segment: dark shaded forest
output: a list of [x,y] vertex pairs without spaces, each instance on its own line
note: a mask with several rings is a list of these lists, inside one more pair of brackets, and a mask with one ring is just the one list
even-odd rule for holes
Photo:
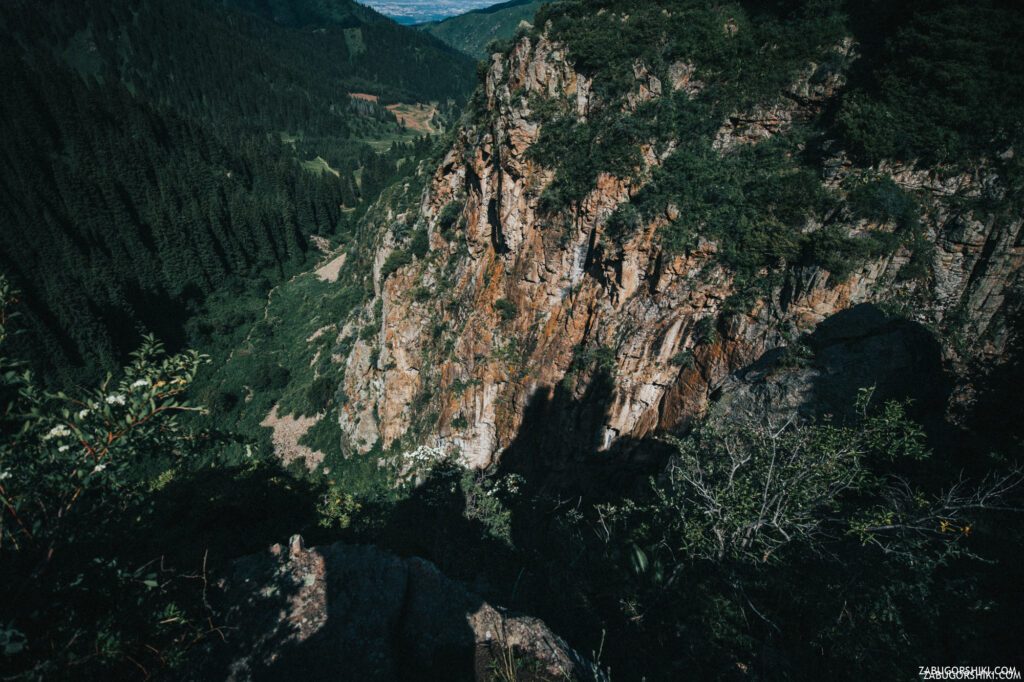
[[[442,45],[361,8],[348,21],[314,29],[283,26],[251,14],[227,10],[205,2],[13,3],[0,9],[0,30],[6,37],[0,60],[6,91],[0,107],[5,133],[0,144],[0,265],[25,297],[28,333],[14,341],[21,353],[52,379],[75,380],[114,368],[149,330],[177,348],[183,343],[183,324],[205,297],[227,283],[262,291],[310,258],[312,234],[329,239],[392,179],[417,142],[381,104],[350,99],[348,92],[369,91],[391,100],[438,101],[447,108],[458,104],[473,79],[471,63]],[[435,68],[451,77],[426,78]],[[320,158],[326,167],[305,163]]]

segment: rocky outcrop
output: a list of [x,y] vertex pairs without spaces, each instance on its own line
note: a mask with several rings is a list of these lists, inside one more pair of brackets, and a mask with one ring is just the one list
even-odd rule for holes
[[[1006,338],[1000,324],[1024,262],[1021,216],[965,211],[963,201],[995,190],[983,165],[970,174],[887,166],[871,169],[922,196],[924,235],[934,247],[925,278],[900,278],[911,256],[906,248],[868,262],[840,283],[820,268],[788,267],[783,283],[739,310],[725,305],[734,291],[733,274],[716,261],[717,244],[703,239],[685,254],[671,255],[660,247],[659,230],[684,210],[674,206],[637,229],[621,243],[606,236],[608,217],[638,191],[672,146],[644,146],[641,167],[598,176],[593,191],[556,221],[541,209],[541,196],[555,172],[536,163],[529,153],[544,125],[534,109],[539,102],[555,101],[582,121],[599,105],[591,80],[571,67],[563,48],[543,38],[523,38],[506,56],[494,55],[484,84],[486,111],[465,124],[423,197],[419,215],[430,235],[430,254],[378,282],[382,329],[376,339],[355,344],[343,389],[352,399],[341,422],[354,447],[364,452],[378,442],[387,448],[404,440],[451,446],[472,466],[487,467],[515,440],[530,402],[552,398],[556,388],[572,400],[583,400],[596,366],[579,360],[601,356],[613,387],[601,407],[599,448],[685,425],[706,412],[711,396],[734,371],[785,344],[836,313],[864,302],[899,302],[911,318],[926,325],[946,324],[955,310],[977,340],[972,352],[998,353]],[[719,133],[718,149],[755,143],[820,110],[845,82],[840,66],[855,57],[856,46],[846,40],[828,65],[811,64],[778,104],[730,119]],[[627,109],[676,89],[695,96],[703,87],[691,64],[672,64],[665,87],[642,63],[634,65],[635,89],[624,100]],[[837,149],[821,182],[838,190],[842,180],[855,170]],[[853,233],[887,227],[851,218],[846,228]],[[455,228],[447,231],[440,220],[452,205],[459,209]],[[433,296],[420,301],[414,292],[426,288]],[[378,261],[386,257],[390,237],[385,239]]]
[[794,122],[810,120],[819,112],[823,104],[834,97],[846,83],[844,68],[856,58],[856,46],[852,39],[847,38],[832,48],[832,59],[822,64],[811,63],[784,94],[781,102],[746,112],[732,114],[718,131],[713,146],[716,150],[725,151],[741,144],[755,144],[787,130]]
[[[209,597],[215,603],[228,605],[219,615],[218,630],[224,638],[199,656],[188,677],[192,679],[261,680],[488,680],[492,679],[557,680],[598,680],[600,675],[539,620],[497,609],[441,574],[431,563],[418,559],[402,559],[371,547],[337,544],[322,548],[305,548],[300,536],[294,536],[287,547],[275,545],[268,552],[239,559]],[[509,671],[516,677],[498,677],[498,671]]]

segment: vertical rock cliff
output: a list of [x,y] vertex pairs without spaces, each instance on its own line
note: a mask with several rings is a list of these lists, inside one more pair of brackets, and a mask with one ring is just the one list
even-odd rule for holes
[[[755,272],[765,284],[754,289],[722,255],[723,239],[698,232],[684,249],[666,247],[664,231],[692,208],[674,200],[652,215],[638,214],[623,235],[620,217],[685,139],[655,133],[640,141],[629,165],[598,172],[584,195],[555,209],[547,199],[560,171],[557,163],[541,162],[535,149],[549,125],[589,125],[596,117],[614,115],[627,122],[639,111],[668,102],[698,101],[714,84],[714,73],[681,59],[657,67],[637,58],[630,66],[631,81],[616,95],[609,95],[598,77],[577,68],[568,48],[542,27],[490,59],[477,98],[417,207],[380,226],[375,271],[376,297],[348,327],[375,326],[355,341],[346,363],[342,428],[358,451],[424,441],[456,448],[470,467],[491,466],[520,434],[529,406],[561,401],[576,410],[560,427],[567,446],[600,451],[618,442],[683,427],[705,413],[712,395],[730,375],[772,349],[788,346],[828,317],[860,303],[875,303],[941,332],[948,365],[999,355],[1007,341],[1006,318],[1015,303],[1024,253],[1021,214],[1001,208],[1006,189],[992,166],[999,159],[982,159],[966,169],[905,163],[857,164],[826,134],[816,172],[821,189],[838,198],[840,208],[806,220],[794,233],[805,239],[834,232],[849,242],[898,231],[895,217],[865,214],[849,209],[855,179],[881,179],[913,199],[918,238],[866,254],[845,272],[830,272],[827,258],[796,257]],[[710,146],[720,158],[769,143],[796,126],[822,120],[846,86],[846,71],[859,57],[855,39],[842,35],[797,69],[787,85],[764,102],[719,118]],[[416,231],[425,231],[430,248],[417,257],[396,259]]]

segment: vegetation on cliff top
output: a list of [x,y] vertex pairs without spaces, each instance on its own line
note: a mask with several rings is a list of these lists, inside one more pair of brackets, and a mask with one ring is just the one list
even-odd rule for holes
[[[554,182],[544,191],[544,205],[554,214],[588,196],[601,172],[633,179],[641,189],[610,221],[610,234],[617,239],[629,238],[632,228],[673,208],[678,215],[662,231],[662,241],[671,252],[686,251],[701,235],[719,242],[719,258],[747,281],[791,264],[824,266],[838,281],[867,259],[891,251],[901,244],[920,246],[916,221],[905,219],[914,199],[902,192],[903,217],[863,210],[864,194],[856,196],[857,180],[835,192],[822,189],[823,162],[843,148],[863,164],[889,161],[958,167],[984,160],[997,162],[1007,187],[1020,184],[1012,153],[1003,162],[995,158],[1020,141],[1024,107],[1009,94],[1020,89],[1021,42],[1006,37],[1024,32],[1024,15],[1006,3],[919,2],[887,10],[877,3],[847,3],[840,0],[764,3],[643,2],[592,1],[561,2],[539,11],[536,31],[566,45],[574,67],[594,80],[593,111],[579,121],[568,104],[535,106],[542,136],[530,152],[537,161],[558,171]],[[729,118],[767,116],[775,105],[790,111],[795,121],[767,142],[728,144]],[[803,96],[790,90],[802,77],[811,88],[835,79],[844,85],[827,106],[811,104],[809,117],[795,111]],[[665,93],[652,100],[628,107],[626,97],[637,90],[637,67],[658,78]],[[852,215],[894,225],[896,234],[886,230],[850,237],[842,226]],[[693,65],[692,89],[672,92],[670,66]],[[646,178],[639,150],[644,143],[669,157]],[[858,42],[852,61],[841,42],[848,36]]]

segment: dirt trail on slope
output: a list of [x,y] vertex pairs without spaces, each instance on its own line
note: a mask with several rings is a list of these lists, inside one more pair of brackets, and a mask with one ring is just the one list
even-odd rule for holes
[[438,110],[434,104],[427,105],[418,103],[416,104],[393,104],[386,107],[388,111],[392,112],[403,126],[418,133],[434,134],[438,132],[433,125],[433,119]]
[[351,92],[348,93],[351,98],[376,103],[379,101],[379,97],[376,95],[365,93]]

